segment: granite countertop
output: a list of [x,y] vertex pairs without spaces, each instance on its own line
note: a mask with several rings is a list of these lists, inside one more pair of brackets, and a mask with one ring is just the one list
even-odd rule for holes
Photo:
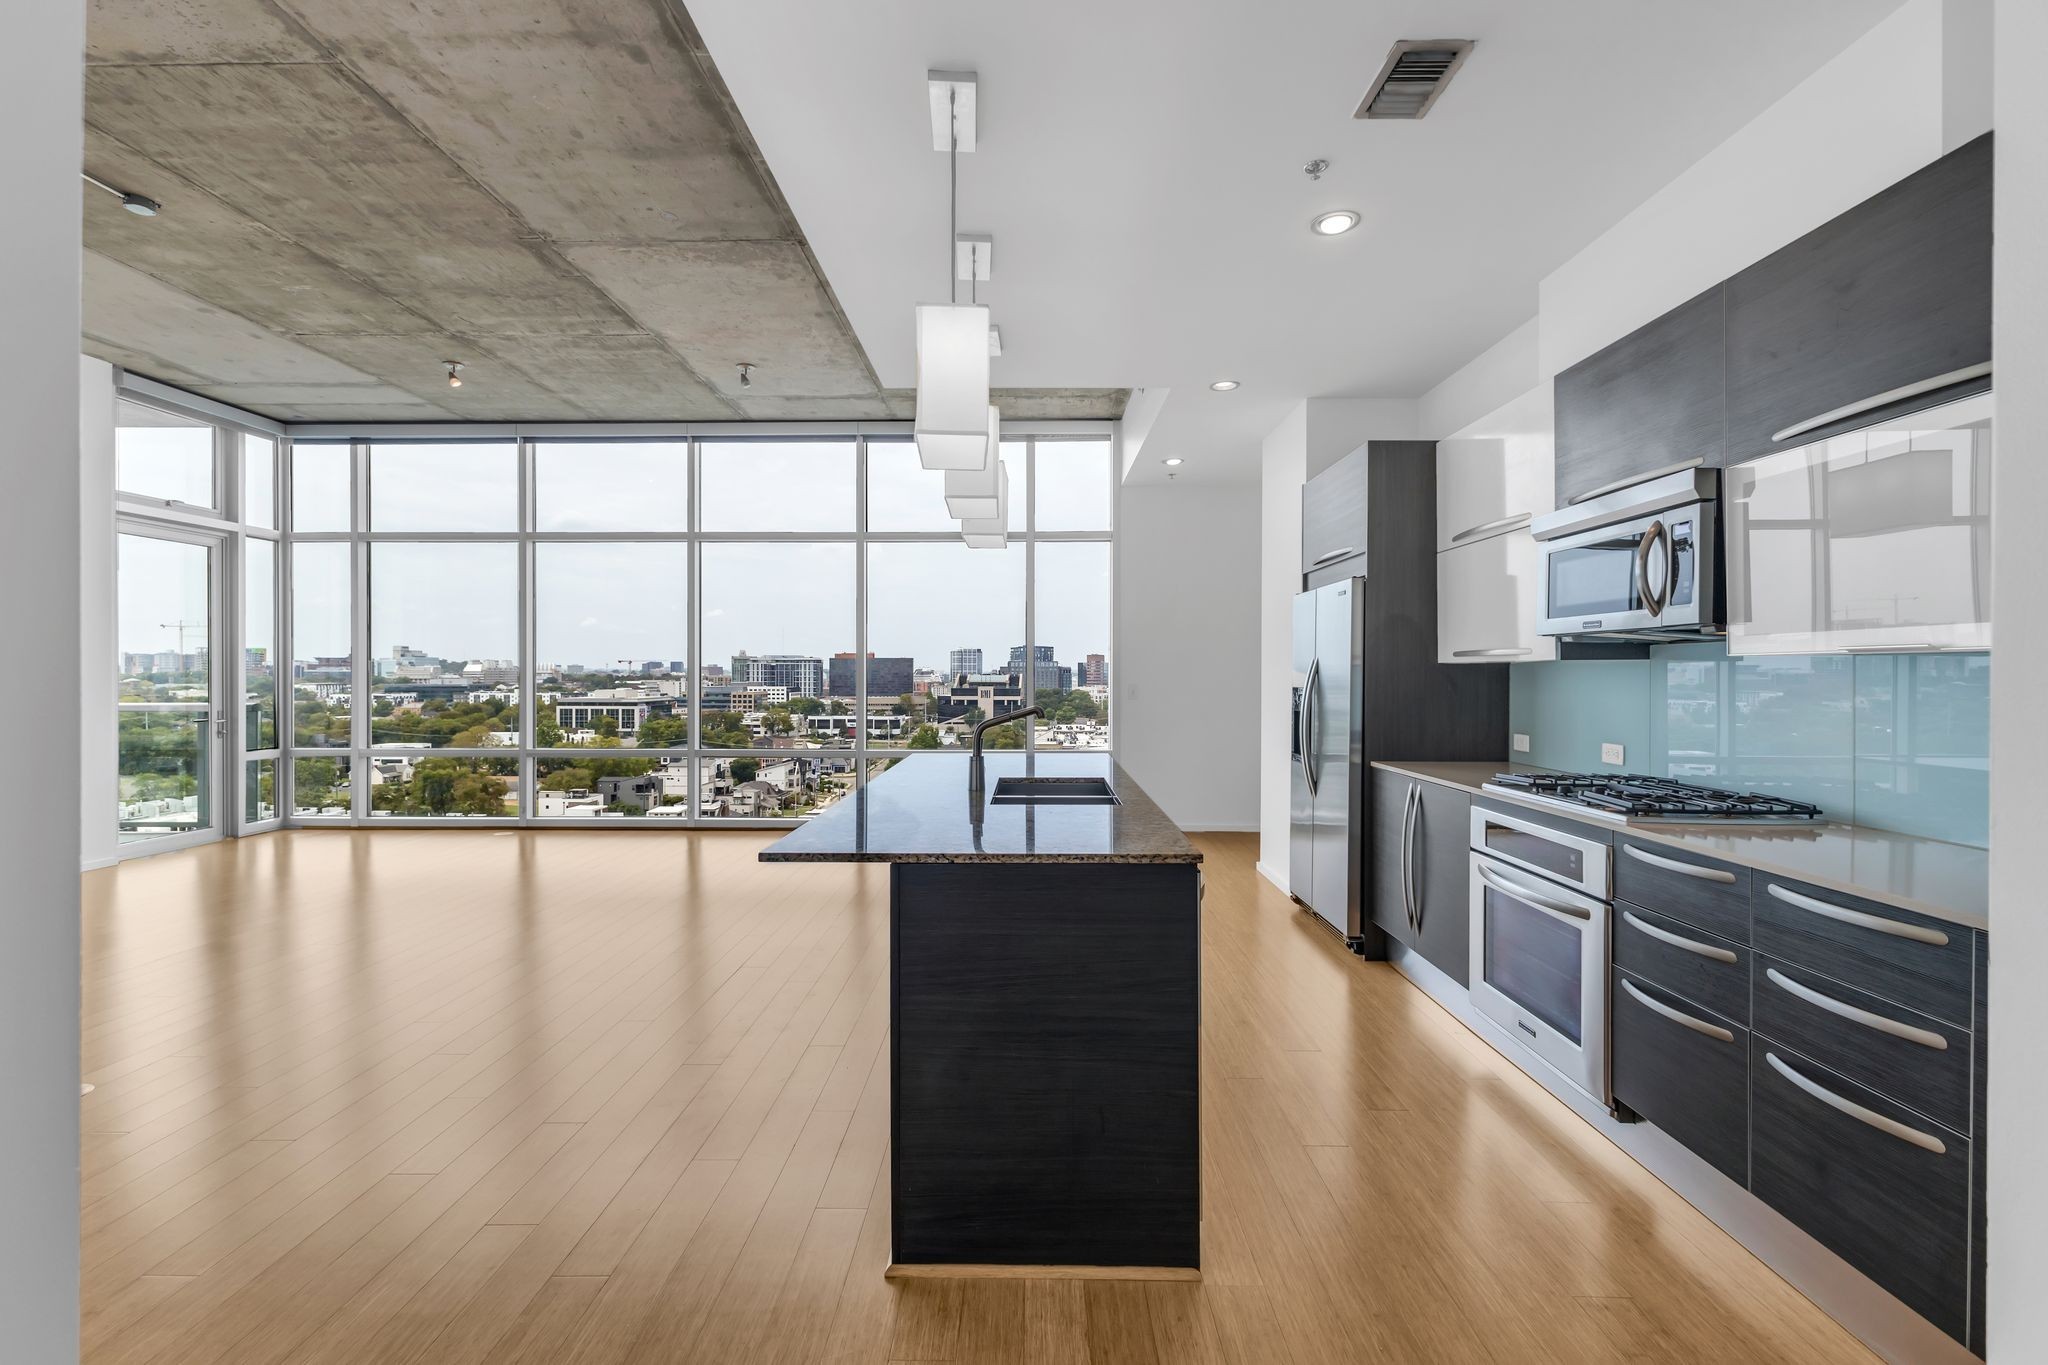
[[[1798,826],[1626,824],[1585,816],[1587,824],[1821,886],[1970,927],[1988,929],[1988,851],[1912,835],[1830,821]],[[1569,816],[1559,807],[1481,788],[1483,783],[1502,771],[1544,772],[1548,769],[1503,762],[1383,761],[1372,766],[1459,788],[1495,800]]]
[[913,754],[759,853],[761,861],[956,863],[1199,863],[1203,856],[1115,761],[1105,754],[995,751],[985,754],[987,792],[1006,776],[1093,777],[1108,779],[1121,804],[1068,806],[972,804],[968,792],[969,754],[947,752]]

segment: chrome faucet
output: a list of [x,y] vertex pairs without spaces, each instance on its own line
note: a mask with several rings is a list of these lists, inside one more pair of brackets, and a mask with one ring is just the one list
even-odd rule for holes
[[984,719],[976,725],[974,732],[969,784],[970,797],[978,800],[985,788],[983,749],[983,736],[985,731],[994,726],[1035,716],[1043,718],[1044,714],[1042,707],[1035,706],[1015,709]]

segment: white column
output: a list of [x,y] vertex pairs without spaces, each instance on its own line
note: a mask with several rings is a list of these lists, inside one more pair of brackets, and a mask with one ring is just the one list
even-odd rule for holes
[[79,556],[80,632],[79,697],[81,724],[79,755],[81,868],[89,870],[113,865],[117,857],[115,814],[118,764],[116,586],[117,549],[115,512],[114,399],[112,365],[83,355],[79,359]]
[[12,6],[0,62],[0,181],[6,185],[7,210],[0,214],[0,412],[7,414],[8,488],[0,503],[0,582],[7,586],[5,667],[0,667],[0,714],[9,718],[7,775],[0,788],[0,1093],[7,1109],[0,1135],[0,1314],[8,1360],[62,1362],[78,1358],[79,716],[76,689],[54,680],[80,660],[79,600],[73,584],[79,560],[79,252],[83,3]]
[[2042,830],[2048,827],[2048,722],[2041,709],[2042,680],[2048,677],[2048,578],[2030,544],[2048,501],[2048,273],[2048,90],[2037,69],[2048,44],[2048,7],[2039,0],[1996,0],[1994,353],[1997,409],[1992,587],[1996,634],[1991,713],[1991,915],[1989,989],[1988,1356],[1993,1365],[2041,1360],[2048,1345],[2048,1171],[2043,1136],[2048,1130],[2048,1073],[2040,1041],[2048,1035],[2048,994],[2041,986],[2048,964],[2048,902],[2040,870]]

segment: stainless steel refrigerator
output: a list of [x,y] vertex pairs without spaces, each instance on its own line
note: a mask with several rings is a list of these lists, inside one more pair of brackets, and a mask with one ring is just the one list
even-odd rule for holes
[[1363,577],[1343,579],[1297,595],[1293,602],[1289,892],[1349,940],[1361,936],[1363,929],[1360,788],[1362,776],[1357,682],[1362,674],[1363,614],[1367,582]]

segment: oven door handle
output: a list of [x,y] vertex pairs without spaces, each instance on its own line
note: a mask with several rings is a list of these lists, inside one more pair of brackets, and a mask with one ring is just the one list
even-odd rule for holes
[[1475,860],[1474,869],[1484,882],[1506,895],[1559,918],[1579,922],[1589,922],[1593,917],[1592,912],[1581,907],[1548,897],[1541,891],[1506,878],[1489,867],[1484,861]]

